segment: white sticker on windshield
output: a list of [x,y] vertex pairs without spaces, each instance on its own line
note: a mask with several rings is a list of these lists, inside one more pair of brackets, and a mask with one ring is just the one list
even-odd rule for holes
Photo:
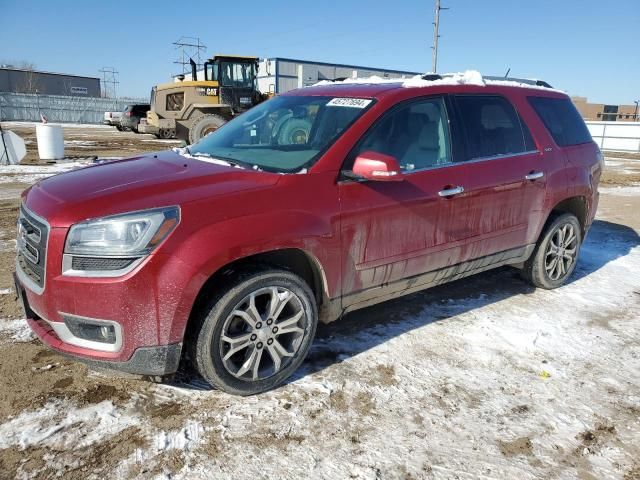
[[326,104],[328,106],[334,106],[354,108],[360,108],[360,109],[364,108],[370,104],[372,100],[371,99],[353,98],[334,98]]

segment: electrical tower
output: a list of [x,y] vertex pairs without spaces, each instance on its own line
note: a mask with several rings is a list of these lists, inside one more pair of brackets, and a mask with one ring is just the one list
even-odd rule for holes
[[437,72],[438,48],[438,41],[440,37],[439,32],[439,27],[440,11],[449,9],[441,6],[440,0],[435,0],[435,19],[433,23],[434,27],[434,36],[432,50],[433,50],[432,65],[432,72],[435,73]]
[[174,63],[182,66],[182,74],[191,73],[190,65],[190,59],[193,59],[199,69],[204,66],[202,59],[202,52],[207,48],[201,41],[199,37],[193,37],[183,36],[174,43],[176,49],[180,50],[180,55],[178,59],[173,62]]
[[119,72],[113,67],[104,67],[98,72],[102,73],[102,94],[103,98],[112,98],[117,99],[117,85],[119,84],[118,77]]

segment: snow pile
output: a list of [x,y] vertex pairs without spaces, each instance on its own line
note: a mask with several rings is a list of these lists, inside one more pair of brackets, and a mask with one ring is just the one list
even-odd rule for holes
[[[3,337],[9,337],[10,340],[14,342],[23,343],[28,342],[36,338],[35,335],[29,327],[25,319],[11,320],[4,320],[0,319],[0,339]],[[4,343],[0,340],[0,343]]]
[[406,88],[419,87],[439,86],[446,85],[472,85],[484,87],[486,83],[480,72],[473,70],[468,70],[462,73],[447,74],[440,79],[428,80],[423,79],[421,75],[415,76],[408,80],[404,81],[402,85]]
[[398,84],[405,88],[416,88],[451,85],[471,85],[483,87],[489,85],[520,87],[565,93],[560,90],[511,80],[497,80],[484,78],[481,73],[475,70],[468,70],[464,72],[442,74],[440,78],[429,80],[422,77],[437,74],[429,73],[416,75],[408,79],[394,78],[382,78],[378,76],[373,76],[365,78],[350,78],[339,81],[332,81],[322,80],[312,86],[322,86],[340,84]]

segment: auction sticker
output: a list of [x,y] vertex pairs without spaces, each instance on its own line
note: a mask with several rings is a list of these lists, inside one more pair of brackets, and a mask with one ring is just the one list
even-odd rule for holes
[[334,106],[355,108],[359,108],[361,109],[367,107],[371,103],[372,99],[352,98],[334,98],[328,102],[326,106]]

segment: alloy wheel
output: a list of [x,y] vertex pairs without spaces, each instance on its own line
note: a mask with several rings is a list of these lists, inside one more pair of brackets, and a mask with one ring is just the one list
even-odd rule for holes
[[303,340],[307,323],[307,318],[302,302],[298,296],[286,288],[273,286],[259,289],[249,294],[236,305],[224,322],[220,339],[220,350],[224,367],[230,374],[239,379],[249,381],[261,380],[274,375],[286,367],[300,348]]
[[568,223],[559,227],[553,234],[546,248],[544,262],[546,273],[551,280],[556,281],[569,274],[576,260],[578,247],[578,239],[573,225]]

